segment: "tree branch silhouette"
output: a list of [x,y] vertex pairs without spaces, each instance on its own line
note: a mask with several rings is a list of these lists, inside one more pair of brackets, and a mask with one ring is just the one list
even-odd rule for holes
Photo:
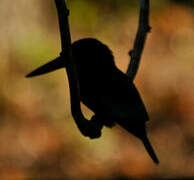
[[57,10],[59,22],[61,41],[62,52],[60,54],[61,58],[64,62],[66,69],[68,77],[70,90],[71,104],[71,109],[72,115],[80,132],[85,136],[89,136],[90,138],[99,137],[99,131],[102,130],[97,128],[94,123],[92,123],[85,118],[82,113],[80,105],[80,91],[77,70],[74,60],[71,47],[71,38],[68,19],[69,11],[66,5],[65,0],[55,0],[55,2]]
[[[61,58],[64,62],[66,69],[68,77],[70,90],[71,104],[71,111],[76,124],[80,131],[84,136],[88,136],[91,138],[95,138],[100,136],[101,127],[97,126],[93,121],[88,121],[83,115],[80,105],[80,91],[76,65],[75,64],[72,52],[71,45],[71,38],[68,19],[69,11],[66,5],[65,0],[55,0],[58,15],[59,23],[61,38],[61,43],[62,51],[60,54]],[[139,25],[135,40],[134,47],[129,53],[131,60],[127,72],[128,77],[133,81],[137,72],[144,47],[146,39],[147,34],[150,30],[149,21],[149,0],[140,0],[140,8]]]
[[126,73],[129,78],[133,81],[137,73],[139,66],[142,54],[145,44],[146,39],[147,37],[147,33],[150,32],[151,27],[149,25],[149,17],[150,5],[149,0],[139,0],[140,6],[139,24],[133,49],[129,52],[130,57],[131,57],[129,65]]

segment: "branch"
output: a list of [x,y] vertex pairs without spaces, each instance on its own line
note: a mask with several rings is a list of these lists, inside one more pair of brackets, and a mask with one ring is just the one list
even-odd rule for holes
[[58,14],[59,23],[61,38],[61,47],[62,45],[61,59],[64,61],[68,77],[70,90],[71,104],[71,111],[77,126],[82,134],[85,136],[89,136],[91,138],[99,137],[101,128],[99,129],[92,123],[85,118],[82,113],[80,105],[80,94],[78,77],[77,73],[77,69],[73,58],[71,46],[71,39],[68,20],[69,10],[68,10],[66,5],[65,0],[55,0],[55,2]]
[[144,48],[147,35],[148,31],[149,33],[151,28],[149,25],[149,11],[150,7],[149,0],[139,0],[140,4],[140,8],[139,23],[135,41],[133,49],[129,52],[129,54],[131,57],[130,63],[129,65],[126,73],[129,78],[133,81],[137,73],[139,66],[141,58],[142,53]]

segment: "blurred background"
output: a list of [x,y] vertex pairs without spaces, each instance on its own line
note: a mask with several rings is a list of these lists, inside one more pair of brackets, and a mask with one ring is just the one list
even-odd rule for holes
[[[24,76],[32,70],[59,55],[60,51],[60,44],[58,24],[55,5],[53,0],[21,0],[17,1],[1,0],[0,5],[0,93],[0,179],[69,179],[86,180],[97,179],[111,180],[148,179],[181,179],[194,177],[194,80],[194,8],[194,0],[151,0],[151,16],[150,22],[152,30],[148,37],[141,63],[135,82],[143,98],[151,119],[147,124],[148,135],[160,160],[160,165],[155,165],[151,160],[140,141],[117,126],[112,129],[104,128],[102,138],[94,140],[90,140],[82,136],[78,130],[71,115],[68,83],[65,70],[60,70],[47,75],[27,80]],[[136,32],[138,19],[138,0],[67,0],[68,6],[71,12],[70,17],[71,32],[73,41],[86,37],[94,37],[107,44],[114,53],[116,64],[122,71],[126,71],[129,61],[128,51],[132,48]],[[85,116],[89,118],[93,114],[86,107],[82,106]]]

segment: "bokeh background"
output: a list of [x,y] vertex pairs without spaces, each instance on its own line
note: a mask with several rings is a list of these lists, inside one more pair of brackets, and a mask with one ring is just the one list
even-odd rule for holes
[[[96,180],[106,179],[110,180],[129,179],[181,179],[194,177],[194,49],[194,4],[193,0],[151,0],[151,21],[152,31],[149,35],[135,82],[143,98],[150,116],[150,120],[147,126],[148,135],[160,160],[160,165],[155,165],[150,159],[140,141],[117,126],[112,129],[104,128],[102,138],[94,140],[90,140],[82,136],[78,130],[72,118],[70,108],[69,89],[65,70],[60,70],[47,75],[31,79],[25,79],[25,75],[35,68],[56,57],[60,52],[60,42],[57,17],[54,0],[19,0],[15,1],[7,0],[0,0],[0,7],[0,128],[0,179],[59,179]],[[128,51],[132,48],[136,32],[138,19],[138,0],[67,0],[68,6],[71,12],[70,17],[71,32],[73,41],[85,37],[95,37],[109,46],[115,55],[116,64],[122,71],[126,71],[129,61]],[[93,114],[86,107],[82,106],[85,116],[89,118]]]

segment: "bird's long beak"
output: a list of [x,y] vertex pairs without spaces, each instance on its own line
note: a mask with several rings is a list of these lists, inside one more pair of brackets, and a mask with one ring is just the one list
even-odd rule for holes
[[29,77],[39,76],[37,75],[43,75],[43,74],[51,72],[61,68],[65,67],[64,61],[61,57],[57,57],[57,58],[51,61],[40,67],[36,69],[30,73],[26,75],[27,79]]

